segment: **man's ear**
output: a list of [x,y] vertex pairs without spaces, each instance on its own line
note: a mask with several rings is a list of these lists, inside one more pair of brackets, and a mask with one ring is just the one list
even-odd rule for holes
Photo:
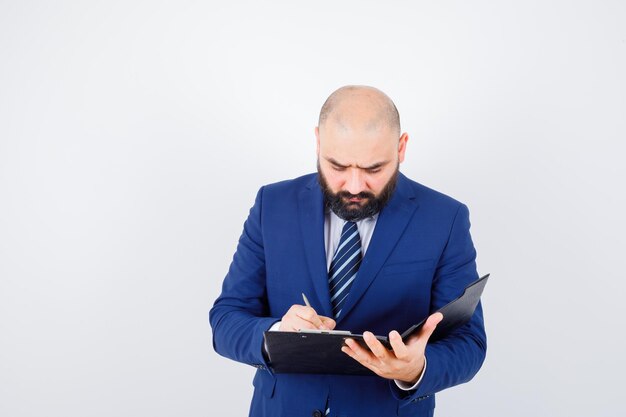
[[398,147],[398,159],[401,164],[404,161],[406,148],[406,146],[409,138],[407,133],[406,132],[401,135],[401,136],[399,140]]
[[316,145],[316,154],[319,158],[320,145],[319,132],[319,127],[317,126],[315,127]]

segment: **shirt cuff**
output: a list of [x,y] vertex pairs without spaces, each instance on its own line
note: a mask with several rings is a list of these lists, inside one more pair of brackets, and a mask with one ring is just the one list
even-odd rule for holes
[[426,370],[427,362],[426,358],[424,358],[425,360],[424,367],[421,374],[416,383],[411,386],[407,383],[402,381],[396,380],[394,380],[395,383],[401,390],[408,391],[416,389],[420,383],[424,375]]
[[267,330],[270,331],[279,331],[280,325],[281,325],[281,321],[279,321],[275,323]]
[[[281,321],[277,321],[267,330],[270,331],[278,331],[281,323]],[[267,358],[267,353],[268,349],[267,348],[267,344],[265,340],[264,339],[263,348],[263,353],[266,358]]]

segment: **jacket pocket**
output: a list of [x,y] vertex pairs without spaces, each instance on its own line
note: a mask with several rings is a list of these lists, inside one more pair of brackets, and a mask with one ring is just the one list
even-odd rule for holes
[[387,265],[383,268],[383,272],[387,275],[400,274],[409,274],[415,272],[432,269],[434,264],[433,259],[427,259],[425,260],[421,260],[409,262],[395,263],[396,264]]

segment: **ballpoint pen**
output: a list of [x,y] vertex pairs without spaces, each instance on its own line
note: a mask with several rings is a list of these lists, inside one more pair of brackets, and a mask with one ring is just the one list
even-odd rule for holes
[[302,295],[304,302],[307,307],[311,307],[311,306],[305,294],[303,292]]

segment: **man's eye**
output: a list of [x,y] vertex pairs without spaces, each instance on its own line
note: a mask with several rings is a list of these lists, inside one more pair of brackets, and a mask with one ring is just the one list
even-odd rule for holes
[[334,166],[332,166],[335,171],[345,171],[345,167],[341,167],[333,165]]
[[381,171],[381,168],[377,168],[375,169],[368,169],[367,172],[371,174],[377,173]]

